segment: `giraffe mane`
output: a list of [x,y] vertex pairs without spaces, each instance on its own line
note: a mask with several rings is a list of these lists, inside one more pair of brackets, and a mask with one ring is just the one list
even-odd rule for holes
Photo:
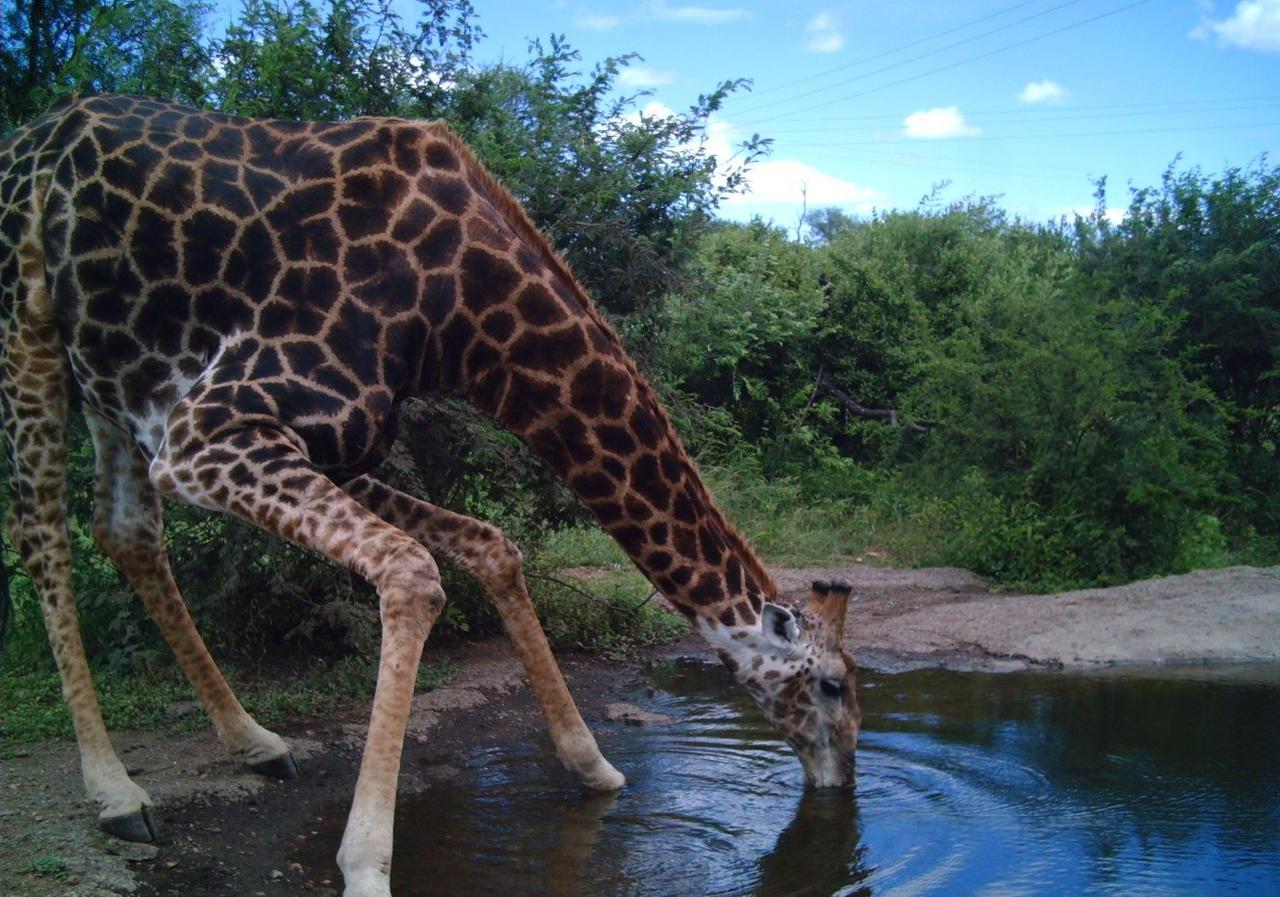
[[[426,126],[433,136],[445,140],[458,155],[477,189],[491,202],[504,219],[570,289],[589,317],[620,351],[620,359],[637,385],[640,395],[652,399],[655,392],[624,348],[620,338],[544,233],[531,220],[524,208],[508,189],[493,176],[466,143],[442,120],[434,120]],[[718,517],[744,568],[771,600],[777,599],[777,585],[757,555],[749,540],[738,531],[713,502],[694,461],[690,457],[661,405],[656,402],[662,421],[681,457],[696,476],[698,487],[707,498],[707,505]]]

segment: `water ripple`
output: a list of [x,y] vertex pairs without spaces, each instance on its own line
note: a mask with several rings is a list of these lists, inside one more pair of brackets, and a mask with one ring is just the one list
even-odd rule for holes
[[393,877],[398,896],[536,897],[850,897],[948,894],[998,897],[1083,893],[1280,895],[1280,737],[1280,691],[1207,682],[1146,684],[1131,680],[923,672],[870,678],[862,695],[865,719],[854,792],[805,793],[799,763],[722,675],[711,669],[677,666],[654,673],[658,696],[630,698],[680,720],[666,726],[601,728],[601,748],[630,779],[621,795],[587,797],[559,768],[545,740],[512,743],[472,755],[458,775],[399,808]]

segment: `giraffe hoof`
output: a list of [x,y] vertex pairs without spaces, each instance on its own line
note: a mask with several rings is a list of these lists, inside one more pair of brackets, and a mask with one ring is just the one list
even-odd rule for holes
[[100,828],[108,834],[126,841],[137,842],[153,842],[159,839],[160,828],[149,807],[142,806],[139,810],[122,815],[99,818]]
[[299,777],[299,767],[290,753],[286,753],[277,757],[255,763],[247,764],[250,770],[261,775],[284,780],[293,780]]

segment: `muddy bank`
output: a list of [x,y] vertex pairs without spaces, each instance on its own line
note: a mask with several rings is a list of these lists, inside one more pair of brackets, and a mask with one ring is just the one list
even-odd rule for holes
[[[116,895],[218,895],[339,894],[341,882],[335,865],[303,869],[293,858],[333,806],[347,807],[358,769],[368,712],[362,709],[335,717],[299,721],[274,727],[291,745],[303,774],[297,781],[280,782],[248,773],[224,756],[211,730],[174,734],[161,731],[113,733],[113,741],[131,775],[154,799],[163,833],[159,844],[127,844],[98,831],[95,812],[84,799],[76,748],[71,741],[17,746],[0,765],[0,894],[4,897],[112,897]],[[543,730],[542,719],[515,655],[505,641],[497,640],[435,653],[459,669],[451,684],[416,697],[406,737],[400,795],[418,792],[448,772],[456,758]],[[627,688],[634,688],[635,669],[588,658],[562,658],[565,674],[589,723],[598,724]]]
[[[279,727],[302,761],[303,779],[281,783],[249,775],[224,758],[210,730],[178,735],[161,732],[113,734],[126,766],[157,802],[166,837],[158,845],[127,845],[100,834],[82,792],[75,745],[61,742],[22,746],[0,763],[0,895],[7,897],[108,897],[112,895],[218,895],[337,894],[340,882],[335,865],[302,866],[296,859],[326,813],[349,802],[367,715],[362,711],[335,718],[303,720]],[[857,566],[778,570],[784,600],[801,601],[813,579],[847,578],[856,587],[845,639],[863,666],[893,671],[932,665],[956,669],[1097,668],[1128,664],[1222,664],[1280,660],[1280,569],[1234,568],[1155,580],[1115,588],[1036,596],[992,592],[981,579],[957,569],[901,570]],[[457,758],[545,730],[540,715],[507,643],[497,640],[440,653],[459,669],[452,684],[416,698],[404,758],[400,793],[410,795],[451,774]],[[663,724],[627,701],[644,688],[636,664],[564,657],[565,675],[590,726]],[[692,638],[657,655],[702,653],[701,643]]]

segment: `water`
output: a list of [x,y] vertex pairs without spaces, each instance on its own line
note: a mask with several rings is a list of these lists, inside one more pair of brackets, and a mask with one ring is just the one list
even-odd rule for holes
[[1280,687],[1214,681],[918,672],[889,676],[864,674],[859,685],[865,720],[853,793],[805,793],[799,764],[719,668],[679,663],[650,674],[655,697],[638,681],[633,702],[679,718],[670,726],[601,726],[600,745],[630,781],[622,795],[587,797],[559,767],[543,737],[464,758],[423,796],[400,801],[392,886],[399,897],[695,895],[885,895],[1250,895],[1280,894]]

